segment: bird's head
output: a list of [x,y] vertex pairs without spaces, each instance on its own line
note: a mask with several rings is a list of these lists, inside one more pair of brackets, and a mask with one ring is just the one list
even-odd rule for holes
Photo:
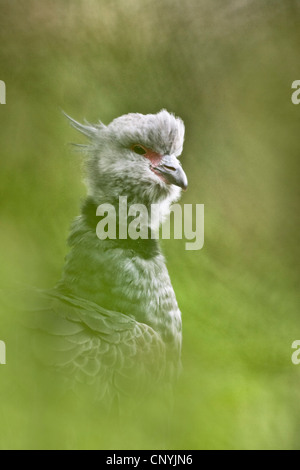
[[183,121],[167,111],[163,110],[156,115],[129,114],[119,117],[106,126],[101,123],[94,125],[87,123],[81,124],[67,116],[74,127],[89,138],[89,144],[85,147],[87,155],[86,167],[87,171],[87,183],[90,196],[97,200],[105,198],[109,201],[125,195],[134,203],[150,204],[167,202],[171,203],[178,199],[182,189],[187,190],[187,178],[178,159],[182,152],[184,140],[185,127]]

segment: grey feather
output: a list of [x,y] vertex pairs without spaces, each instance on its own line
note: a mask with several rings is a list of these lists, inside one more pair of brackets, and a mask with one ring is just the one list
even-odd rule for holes
[[96,206],[102,203],[112,203],[118,210],[118,199],[120,195],[127,195],[129,203],[142,203],[149,208],[153,203],[158,204],[160,211],[159,224],[168,212],[171,203],[180,198],[181,188],[165,182],[153,173],[146,158],[135,155],[131,149],[132,144],[141,144],[160,154],[171,154],[176,158],[181,154],[184,138],[184,124],[180,119],[164,110],[156,115],[129,114],[116,119],[109,126],[79,123],[64,113],[74,128],[89,138],[86,166],[87,172],[88,200],[86,204],[92,202],[92,206],[80,214],[73,223],[69,239],[70,251],[67,256],[61,279],[53,290],[32,292],[29,306],[23,316],[25,323],[33,332],[36,354],[40,361],[57,370],[72,383],[86,383],[93,387],[97,398],[111,404],[117,398],[135,393],[138,397],[143,395],[162,380],[174,381],[180,368],[181,342],[181,316],[163,256],[158,246],[149,244],[142,248],[138,242],[127,245],[119,241],[99,240],[96,234]]
[[78,122],[63,111],[62,112],[69,121],[72,126],[73,127],[80,132],[86,136],[90,138],[94,138],[98,133],[100,129],[105,126],[100,122],[97,126],[94,126],[87,122],[87,120],[85,124],[82,124]]

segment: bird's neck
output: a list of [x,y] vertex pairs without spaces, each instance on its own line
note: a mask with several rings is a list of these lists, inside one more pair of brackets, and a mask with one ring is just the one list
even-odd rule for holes
[[[88,227],[97,230],[105,227],[110,235],[104,238],[119,239],[158,239],[159,229],[162,222],[170,210],[170,204],[166,201],[158,201],[154,203],[144,198],[142,202],[135,196],[121,195],[108,198],[104,196],[93,197],[89,195],[85,200],[81,209],[81,213],[84,221]],[[103,220],[102,224],[98,223]]]
[[[156,232],[152,230],[151,223],[142,221],[140,230],[146,237],[131,238],[130,230],[131,216],[127,218],[127,226],[124,229],[124,222],[126,219],[122,220],[124,207],[120,207],[120,199],[110,199],[109,203],[104,199],[87,197],[82,206],[80,216],[76,218],[72,225],[68,243],[71,249],[66,258],[62,279],[58,285],[71,292],[75,295],[83,296],[98,303],[98,294],[104,287],[102,282],[103,272],[103,258],[104,260],[109,252],[111,257],[106,262],[117,264],[117,254],[122,253],[129,257],[137,257],[142,260],[150,260],[160,255],[160,249],[158,240],[156,236]],[[111,209],[114,214],[110,221],[116,224],[114,231],[114,236],[100,239],[98,231],[99,221],[103,221],[103,217],[99,216],[98,208],[105,203],[104,209]],[[128,200],[128,207],[130,207]]]
[[128,215],[128,209],[134,207],[126,197],[121,196],[117,199],[112,199],[109,203],[105,202],[96,201],[91,197],[87,197],[82,206],[81,213],[81,221],[87,230],[91,230],[96,234],[97,238],[109,248],[114,248],[131,249],[140,256],[146,259],[151,258],[159,253],[158,236],[159,221],[151,219],[151,211],[146,206],[142,207],[136,207],[138,211],[143,210],[145,217],[141,216],[136,218],[132,215]]
[[[181,325],[180,314],[165,262],[160,250],[158,240],[150,238],[146,239],[123,239],[119,237],[112,239],[99,240],[96,230],[99,219],[97,212],[99,200],[97,202],[89,197],[83,204],[81,214],[74,222],[70,233],[69,242],[71,249],[67,256],[61,281],[57,285],[58,289],[68,295],[84,298],[109,310],[118,311],[124,314],[133,316],[139,321],[150,325],[178,350],[180,345],[180,331]],[[114,207],[118,210],[118,204]]]

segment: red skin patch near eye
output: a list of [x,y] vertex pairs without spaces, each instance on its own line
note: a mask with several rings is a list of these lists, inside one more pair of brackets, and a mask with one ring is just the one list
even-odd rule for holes
[[147,151],[147,153],[143,156],[146,158],[151,162],[151,171],[157,176],[165,183],[167,183],[166,179],[163,176],[160,172],[156,171],[155,167],[159,166],[160,163],[163,157],[162,155],[155,152],[150,149],[146,149]]
[[160,162],[163,156],[149,149],[147,149],[147,153],[143,156],[148,159],[154,167],[159,165]]
[[134,152],[140,154],[140,152],[135,150],[135,147],[141,149],[142,149],[146,152],[143,155],[143,157],[148,159],[151,163],[150,167],[151,171],[163,181],[167,184],[167,182],[160,172],[156,170],[156,168],[160,163],[163,157],[162,155],[152,150],[145,147],[140,144],[136,144],[131,147]]

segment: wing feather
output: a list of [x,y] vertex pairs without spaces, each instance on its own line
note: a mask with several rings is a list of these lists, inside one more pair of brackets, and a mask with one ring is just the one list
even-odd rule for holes
[[24,306],[22,317],[23,323],[30,329],[33,342],[35,355],[42,363],[60,372],[75,388],[77,383],[93,385],[97,399],[112,403],[116,397],[145,394],[150,390],[150,386],[158,382],[164,377],[166,365],[166,347],[161,337],[148,325],[138,322],[131,316],[107,310],[87,300],[63,294],[56,290],[50,291],[33,291],[29,306]]

